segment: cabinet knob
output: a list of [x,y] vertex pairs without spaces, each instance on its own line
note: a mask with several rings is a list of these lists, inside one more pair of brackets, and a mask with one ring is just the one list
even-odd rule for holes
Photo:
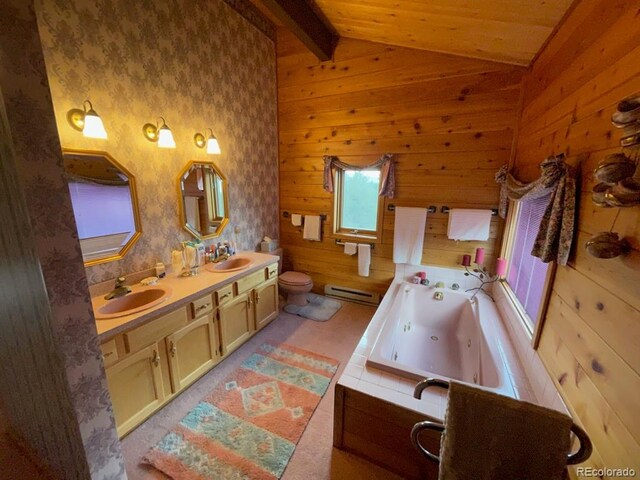
[[160,362],[160,357],[157,351],[155,349],[153,352],[153,356],[152,363],[157,367],[159,366]]
[[177,352],[177,348],[174,342],[172,342],[174,341],[170,342],[170,353],[172,357],[176,357],[175,356]]
[[259,293],[256,290],[255,295],[255,302],[258,303],[259,303],[260,299]]

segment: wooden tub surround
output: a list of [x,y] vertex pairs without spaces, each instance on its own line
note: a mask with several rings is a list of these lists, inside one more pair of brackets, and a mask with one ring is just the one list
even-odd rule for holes
[[[253,266],[245,270],[228,273],[212,273],[205,271],[194,277],[179,277],[173,274],[161,280],[162,285],[170,287],[173,293],[170,299],[145,311],[118,318],[97,321],[108,385],[119,435],[123,436],[176,396],[278,316],[278,257],[243,251],[242,256],[251,257]],[[93,299],[94,308],[105,302],[100,296]]]
[[[334,405],[334,446],[363,457],[370,461],[410,479],[437,479],[438,467],[418,453],[411,443],[410,432],[415,423],[426,420],[442,423],[446,409],[446,391],[437,388],[425,389],[420,400],[413,397],[416,381],[368,366],[367,359],[390,311],[396,293],[402,282],[408,280],[419,270],[427,270],[429,278],[440,279],[447,285],[458,283],[463,290],[473,282],[460,271],[433,266],[417,267],[399,264],[396,276],[336,385]],[[529,381],[518,359],[503,320],[499,319],[495,328],[496,341],[507,366],[507,373],[515,398],[533,402],[538,401],[531,393]],[[435,432],[423,432],[420,442],[432,452],[439,452],[440,435]],[[566,413],[564,404],[546,405]]]

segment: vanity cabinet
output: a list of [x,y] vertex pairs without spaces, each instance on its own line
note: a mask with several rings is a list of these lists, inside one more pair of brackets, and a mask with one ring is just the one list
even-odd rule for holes
[[157,343],[146,347],[107,368],[106,375],[116,420],[118,434],[122,436],[140,423],[163,404],[165,395],[161,368],[161,345]]
[[260,329],[278,316],[277,263],[251,273],[185,304],[178,306],[173,310],[117,335],[101,344],[108,385],[112,401],[118,434],[122,437],[212,368],[226,355],[239,347]]
[[255,288],[253,292],[254,296],[255,312],[255,322],[256,330],[260,330],[278,316],[278,291],[277,278],[274,278]]
[[166,345],[169,359],[171,382],[173,392],[178,392],[192,383],[214,366],[219,360],[218,342],[215,322],[212,312],[196,319],[186,326],[166,338]]
[[222,348],[222,354],[226,355],[234,350],[244,343],[252,334],[255,329],[253,318],[253,304],[251,292],[246,292],[237,296],[233,299],[219,308],[220,327]]

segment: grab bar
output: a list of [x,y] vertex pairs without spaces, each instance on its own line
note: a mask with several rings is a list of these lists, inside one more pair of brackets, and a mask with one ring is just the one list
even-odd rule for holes
[[[567,456],[567,465],[573,465],[581,463],[587,460],[591,455],[593,449],[591,441],[587,433],[579,426],[573,423],[570,429],[579,440],[580,446],[577,452]],[[413,445],[427,458],[437,463],[440,463],[440,458],[422,446],[419,441],[419,435],[424,430],[434,430],[441,433],[445,431],[445,425],[439,423],[428,421],[423,421],[414,425],[411,432],[411,440]],[[426,378],[418,383],[414,390],[414,398],[420,399],[422,394],[423,390],[431,386],[436,386],[441,388],[448,389],[451,384],[447,381],[435,378]]]

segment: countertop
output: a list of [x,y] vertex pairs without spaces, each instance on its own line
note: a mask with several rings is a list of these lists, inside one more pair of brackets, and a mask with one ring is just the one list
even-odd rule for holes
[[[279,260],[278,256],[254,252],[239,252],[236,256],[248,257],[254,260],[250,267],[239,271],[224,273],[214,273],[200,267],[200,272],[197,276],[183,277],[173,274],[168,274],[165,278],[158,280],[158,285],[169,287],[172,291],[171,295],[163,302],[143,311],[120,317],[109,319],[96,319],[97,331],[101,343],[106,341],[120,333],[140,325],[163,314],[168,313],[189,302],[269,265]],[[102,295],[92,297],[92,304],[95,311],[107,302]],[[138,284],[130,285],[133,292],[149,288]]]

